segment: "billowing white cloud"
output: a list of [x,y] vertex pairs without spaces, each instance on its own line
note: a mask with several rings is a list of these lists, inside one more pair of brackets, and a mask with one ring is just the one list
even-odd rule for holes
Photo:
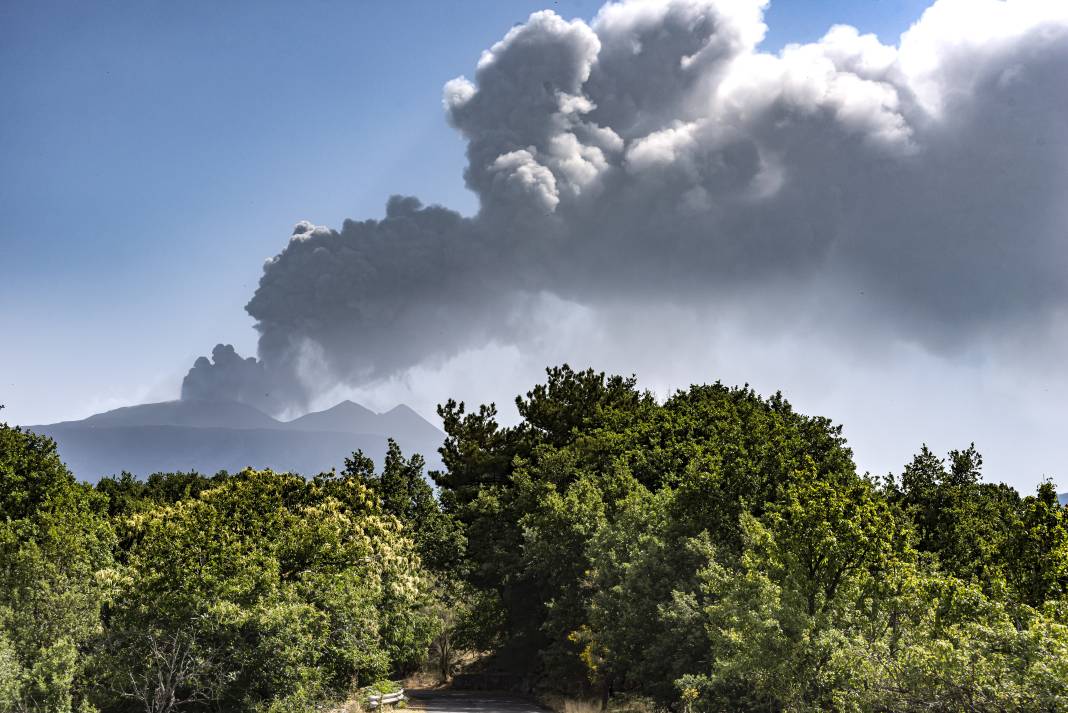
[[[873,344],[904,345],[939,358],[985,348],[998,333],[1063,329],[1068,303],[1068,4],[1043,0],[938,0],[893,47],[848,26],[834,26],[817,42],[761,53],[766,0],[632,0],[605,5],[590,24],[539,11],[481,55],[471,79],[455,78],[443,88],[447,119],[468,141],[465,181],[480,199],[480,211],[470,218],[408,198],[392,198],[383,221],[346,222],[339,232],[300,223],[288,245],[268,265],[248,308],[261,334],[259,356],[270,373],[291,373],[309,396],[340,385],[360,389],[432,371],[477,351],[604,355],[575,336],[571,350],[538,350],[562,321],[538,319],[548,299],[579,310],[606,335],[644,328],[621,305],[697,311],[699,324],[751,317],[750,340],[764,340],[785,325],[810,324],[809,339],[831,340],[863,352]],[[671,329],[659,323],[660,349],[672,351]]]

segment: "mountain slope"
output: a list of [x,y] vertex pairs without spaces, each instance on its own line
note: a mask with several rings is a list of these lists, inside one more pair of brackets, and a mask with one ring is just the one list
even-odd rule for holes
[[80,479],[91,481],[125,470],[141,476],[163,471],[190,470],[206,473],[250,467],[298,472],[308,476],[344,466],[344,459],[358,449],[379,462],[385,454],[388,436],[396,439],[405,454],[422,453],[430,468],[441,467],[437,450],[445,435],[405,405],[380,415],[351,401],[284,423],[249,406],[235,402],[186,400],[147,404],[116,409],[81,420],[27,427],[57,440],[60,456]]
[[353,433],[373,433],[386,435],[400,442],[443,438],[441,431],[417,414],[414,410],[403,404],[383,413],[377,413],[359,404],[349,401],[344,401],[327,410],[310,413],[283,424],[288,429],[318,431],[335,431]]
[[406,438],[415,441],[419,441],[432,438],[443,439],[443,433],[437,428],[424,419],[408,406],[401,404],[386,412],[379,414],[381,426],[381,432],[394,437],[400,443]]
[[287,429],[310,431],[332,431],[358,433],[386,433],[379,429],[379,414],[359,404],[346,400],[326,410],[306,414],[284,424]]
[[[297,431],[292,432],[276,429],[238,429],[173,426],[152,426],[86,427],[57,425],[48,427],[34,427],[34,431],[48,435],[57,441],[61,458],[79,479],[95,482],[102,477],[126,470],[143,477],[155,472],[194,471],[209,474],[222,470],[235,472],[247,467],[296,472],[308,476],[344,466],[344,458],[358,448],[380,463],[386,451],[386,437],[375,434],[367,435],[332,432]],[[424,444],[409,447],[413,450],[428,449],[437,444]]]
[[124,407],[93,415],[79,421],[61,422],[66,426],[77,424],[90,427],[159,426],[171,426],[239,428],[278,428],[282,426],[281,422],[251,406],[233,401],[175,400]]

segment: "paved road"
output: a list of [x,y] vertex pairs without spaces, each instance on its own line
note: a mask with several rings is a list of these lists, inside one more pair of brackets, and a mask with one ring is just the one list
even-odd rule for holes
[[406,689],[405,693],[412,700],[412,706],[428,713],[547,713],[545,709],[528,700],[507,694],[478,691],[462,691],[427,689]]

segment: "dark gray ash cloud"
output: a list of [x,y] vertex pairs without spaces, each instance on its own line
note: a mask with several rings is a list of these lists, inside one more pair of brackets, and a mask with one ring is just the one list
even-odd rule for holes
[[288,372],[272,373],[268,371],[266,364],[253,357],[242,358],[230,344],[219,344],[214,347],[210,358],[202,356],[198,358],[183,380],[181,387],[181,400],[233,400],[254,406],[268,412],[277,412],[283,410],[291,403],[303,399],[303,390],[298,385],[295,389]]
[[627,330],[624,304],[684,305],[713,316],[764,303],[783,320],[820,313],[831,331],[865,341],[907,341],[937,353],[950,353],[1002,329],[1063,323],[1068,298],[1068,4],[1043,0],[939,0],[894,47],[840,25],[816,43],[790,46],[775,56],[755,50],[764,33],[763,0],[640,0],[606,5],[590,24],[539,12],[481,55],[472,78],[455,78],[444,87],[445,116],[467,141],[466,183],[478,196],[481,210],[472,218],[410,198],[391,197],[383,220],[347,221],[339,231],[300,222],[285,248],[269,261],[247,309],[260,334],[258,359],[242,360],[229,349],[197,362],[183,383],[183,396],[207,393],[284,409],[336,384],[365,385],[487,345],[526,346],[544,337],[545,321],[535,318],[548,300],[577,305]]

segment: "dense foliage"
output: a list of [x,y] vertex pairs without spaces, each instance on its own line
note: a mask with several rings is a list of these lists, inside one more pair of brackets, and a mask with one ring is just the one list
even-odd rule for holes
[[106,513],[106,499],[76,481],[59,460],[53,441],[0,424],[0,711],[65,711],[88,706],[84,689],[75,685],[75,680],[84,677],[86,659],[80,654],[99,632],[101,611],[114,578],[113,557],[114,535]]
[[526,681],[593,692],[642,694],[667,707],[706,711],[1068,710],[1068,515],[1048,482],[1022,500],[1011,488],[980,483],[981,458],[972,446],[940,460],[925,447],[900,476],[878,480],[858,475],[839,428],[827,420],[799,415],[779,394],[763,399],[748,388],[694,386],[659,403],[628,379],[563,368],[549,370],[547,381],[516,401],[523,420],[515,427],[500,427],[492,405],[471,412],[453,401],[439,409],[449,437],[442,451],[447,470],[437,476],[445,509],[462,523],[468,541],[466,578],[487,600],[496,628],[486,632],[496,666],[522,674]]
[[[383,481],[402,486],[396,472],[409,465],[394,446],[386,472],[379,476],[369,469],[313,477],[249,470],[236,475],[156,474],[143,483],[127,474],[102,480],[95,489],[77,482],[58,459],[52,441],[0,425],[0,577],[0,711],[302,711],[418,665],[439,629],[429,576],[420,561],[419,545],[378,487]],[[436,512],[436,503],[420,472],[409,468],[406,474],[420,493],[418,502]]]
[[435,492],[425,477],[423,460],[391,442],[381,471],[359,451],[347,459],[344,471],[311,477],[267,472],[156,474],[143,481],[124,473],[88,487],[66,472],[50,440],[0,425],[0,711],[304,711],[427,663],[446,678],[472,657],[495,681],[602,697],[635,696],[672,711],[1068,711],[1068,514],[1048,481],[1026,498],[1007,486],[982,483],[982,459],[973,445],[940,458],[926,447],[897,475],[875,478],[858,474],[838,425],[797,413],[779,393],[765,399],[746,387],[694,386],[660,402],[629,379],[561,367],[517,401],[520,422],[501,427],[492,404],[472,411],[452,400],[438,409],[447,433]]

